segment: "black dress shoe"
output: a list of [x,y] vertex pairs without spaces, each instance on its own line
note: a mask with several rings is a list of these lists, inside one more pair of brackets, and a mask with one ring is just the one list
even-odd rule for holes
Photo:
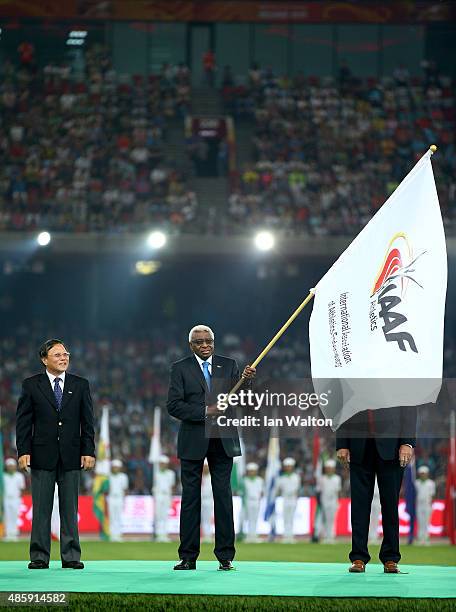
[[42,560],[33,560],[35,561],[31,561],[28,565],[28,569],[47,569],[49,568],[49,564]]
[[84,569],[84,564],[80,561],[62,561],[62,568],[66,568],[77,569],[79,570]]
[[222,571],[228,571],[237,569],[232,565],[232,564],[230,560],[220,560],[219,563],[219,570]]
[[179,563],[174,566],[174,570],[196,570],[196,561],[186,559],[182,559]]

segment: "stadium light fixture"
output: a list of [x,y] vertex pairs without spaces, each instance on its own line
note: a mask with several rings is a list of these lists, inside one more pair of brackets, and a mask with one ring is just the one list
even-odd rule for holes
[[135,270],[138,275],[152,275],[160,269],[161,265],[161,261],[149,260],[142,260],[136,262],[135,266]]
[[154,249],[160,249],[166,245],[167,239],[166,235],[160,231],[153,231],[148,235],[147,242],[148,246]]
[[51,236],[49,232],[45,231],[40,233],[39,233],[37,237],[37,243],[41,246],[46,246],[50,243],[51,239]]
[[275,244],[275,237],[271,232],[267,231],[262,231],[257,233],[254,240],[256,248],[261,251],[268,251],[274,248]]

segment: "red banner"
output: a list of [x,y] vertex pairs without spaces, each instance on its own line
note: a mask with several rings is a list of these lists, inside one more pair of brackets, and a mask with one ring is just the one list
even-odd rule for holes
[[[127,496],[124,508],[124,515],[123,519],[124,533],[137,534],[151,534],[153,522],[153,502],[151,496]],[[93,512],[93,502],[91,496],[79,496],[79,529],[81,534],[95,534],[99,532],[99,524]],[[344,498],[340,500],[336,520],[336,536],[350,536],[351,532],[350,515],[350,499]],[[434,500],[433,505],[433,510],[430,521],[429,532],[431,536],[440,537],[444,536],[444,511],[445,505],[444,500]],[[32,505],[30,494],[23,497],[19,518],[20,529],[21,533],[31,533]],[[178,521],[180,509],[180,498],[175,496],[170,508],[168,526],[171,533],[178,534]],[[400,527],[400,535],[404,536],[408,534],[409,528],[409,517],[405,510],[405,501],[401,500],[399,507]],[[308,511],[310,515],[305,522],[309,526],[302,533],[312,533],[315,510],[315,498],[311,498]],[[235,525],[238,520],[235,516]],[[381,522],[379,532],[381,534]]]
[[[78,517],[79,529],[81,533],[99,533],[99,523],[93,512],[93,498],[90,496],[79,496],[79,504]],[[32,509],[32,500],[31,495],[23,495],[19,516],[20,533],[31,533]]]
[[14,17],[67,18],[168,21],[181,22],[250,22],[313,23],[422,23],[438,21],[450,21],[454,15],[454,8],[451,2],[407,2],[375,3],[361,2],[357,4],[350,2],[282,2],[250,0],[210,1],[164,0],[64,0],[0,0],[0,17]]

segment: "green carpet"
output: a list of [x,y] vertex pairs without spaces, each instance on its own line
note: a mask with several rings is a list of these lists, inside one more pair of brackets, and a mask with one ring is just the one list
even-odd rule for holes
[[0,591],[39,592],[53,591],[68,592],[141,593],[223,595],[249,595],[343,597],[456,598],[456,584],[454,567],[406,565],[401,567],[404,574],[394,575],[384,574],[381,564],[369,564],[365,574],[357,575],[347,573],[348,564],[328,563],[236,562],[236,571],[225,572],[217,571],[217,562],[200,561],[196,571],[184,572],[173,572],[173,563],[160,561],[88,561],[84,571],[63,570],[58,562],[52,562],[49,570],[27,570],[27,562],[10,562],[0,562]]

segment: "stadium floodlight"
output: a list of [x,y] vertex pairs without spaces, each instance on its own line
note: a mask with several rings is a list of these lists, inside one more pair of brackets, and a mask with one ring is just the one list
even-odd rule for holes
[[274,236],[271,232],[267,231],[261,231],[256,234],[254,242],[257,249],[261,251],[267,251],[272,250],[275,244],[275,240]]
[[147,239],[147,243],[149,247],[156,249],[160,249],[165,245],[167,241],[167,237],[163,232],[159,231],[154,231],[149,234]]
[[142,260],[136,262],[135,266],[135,270],[137,274],[142,275],[149,275],[153,274],[159,270],[161,266],[161,262],[153,260]]
[[37,243],[41,246],[46,246],[50,243],[51,239],[51,236],[49,232],[45,231],[40,233],[39,233],[37,237]]

